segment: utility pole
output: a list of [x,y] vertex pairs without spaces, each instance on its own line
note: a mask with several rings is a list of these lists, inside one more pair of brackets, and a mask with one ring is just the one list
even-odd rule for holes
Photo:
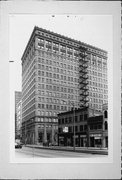
[[73,148],[75,152],[75,105],[73,105],[73,111],[74,109],[73,115],[74,113],[74,118],[72,119],[74,119],[73,123],[74,129],[74,137],[73,141],[74,139],[73,144]]

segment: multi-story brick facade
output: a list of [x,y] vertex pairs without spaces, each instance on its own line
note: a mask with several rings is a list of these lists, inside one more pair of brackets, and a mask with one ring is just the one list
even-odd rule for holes
[[57,114],[63,112],[70,110],[73,104],[78,108],[80,103],[79,86],[79,46],[81,45],[87,49],[88,71],[88,102],[90,107],[100,110],[102,110],[102,104],[107,102],[107,52],[105,51],[75,40],[46,30],[41,28],[35,27],[26,48],[22,57],[22,108],[23,130],[23,139],[29,143],[39,143],[48,141],[53,142],[56,140],[57,124],[58,123]]

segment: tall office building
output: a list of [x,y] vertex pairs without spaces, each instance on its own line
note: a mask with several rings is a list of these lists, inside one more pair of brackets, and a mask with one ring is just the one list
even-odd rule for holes
[[17,128],[18,124],[17,122],[18,120],[18,104],[20,101],[22,97],[22,92],[18,91],[15,91],[15,138],[18,138],[18,126]]
[[71,109],[74,104],[78,108],[81,103],[81,95],[84,88],[80,89],[83,84],[83,77],[81,77],[82,71],[80,67],[79,60],[79,52],[81,52],[79,46],[86,49],[85,53],[87,60],[87,71],[85,83],[86,83],[85,88],[88,90],[87,99],[89,107],[99,110],[102,110],[102,104],[107,103],[107,52],[98,48],[89,45],[81,42],[41,28],[35,27],[30,38],[22,57],[22,122],[23,140],[26,143],[35,143],[50,142],[54,143],[57,139],[57,121],[58,123],[57,114],[59,113],[67,111]]

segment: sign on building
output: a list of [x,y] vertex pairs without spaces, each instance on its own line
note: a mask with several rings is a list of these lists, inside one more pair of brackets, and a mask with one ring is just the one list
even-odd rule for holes
[[68,127],[64,127],[63,130],[63,132],[66,132],[64,133],[68,132]]

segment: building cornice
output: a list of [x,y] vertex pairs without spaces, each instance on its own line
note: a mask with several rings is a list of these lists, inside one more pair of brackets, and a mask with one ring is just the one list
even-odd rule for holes
[[[80,45],[84,47],[87,47],[88,51],[89,52],[93,52],[91,53],[96,54],[100,55],[98,56],[104,56],[102,55],[98,53],[98,51],[103,53],[106,54],[106,56],[105,54],[104,57],[108,58],[107,57],[107,53],[108,52],[104,50],[88,44],[74,39],[68,37],[57,33],[51,32],[53,31],[48,30],[35,26],[28,42],[24,52],[21,59],[23,61],[25,55],[31,43],[34,38],[35,35],[39,35],[40,34],[36,33],[36,29],[38,31],[44,32],[42,33],[46,33],[59,38],[61,39],[65,39],[65,40],[70,42],[71,43],[67,43],[67,46],[70,46],[68,47],[74,46],[76,49],[79,48]],[[65,41],[61,41],[62,44],[66,44],[66,43]],[[56,41],[56,39],[52,39],[55,41]],[[72,44],[74,43],[75,45]],[[49,38],[48,36],[47,38]]]

